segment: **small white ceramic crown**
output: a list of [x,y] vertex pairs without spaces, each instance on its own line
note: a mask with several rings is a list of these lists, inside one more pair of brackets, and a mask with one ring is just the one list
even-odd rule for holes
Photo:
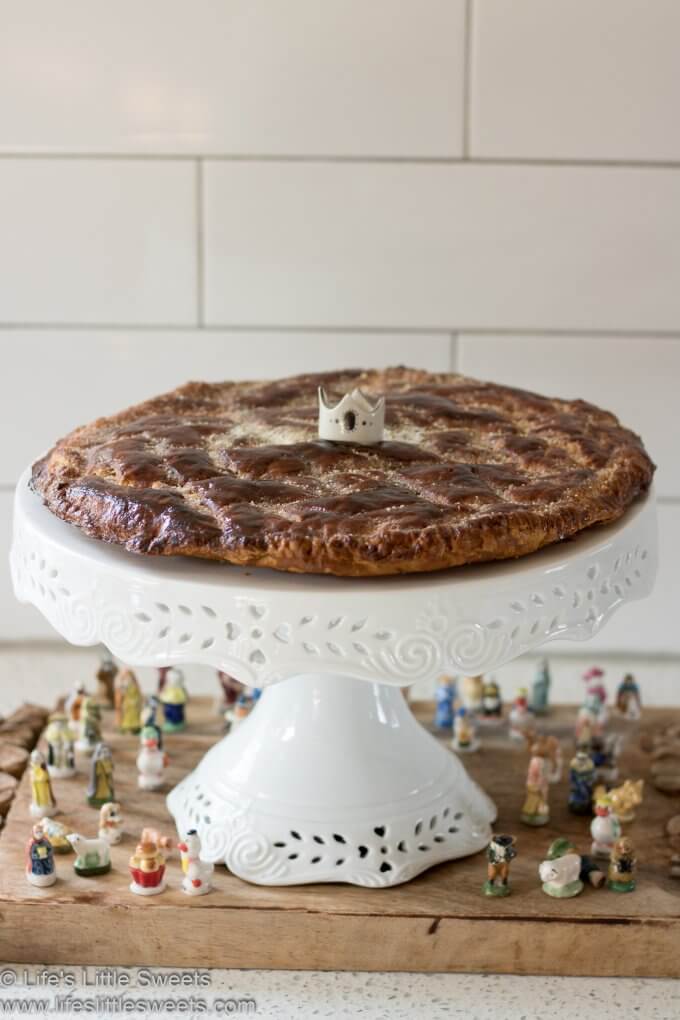
[[334,406],[329,403],[325,390],[319,386],[319,423],[318,430],[319,438],[339,442],[349,442],[368,445],[380,442],[383,437],[385,410],[385,399],[382,395],[373,405],[360,389],[356,388],[346,395]]

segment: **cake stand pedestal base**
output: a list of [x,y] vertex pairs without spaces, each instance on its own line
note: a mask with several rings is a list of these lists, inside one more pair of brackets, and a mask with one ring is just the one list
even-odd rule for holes
[[196,828],[203,842],[202,857],[213,862],[223,861],[232,873],[247,881],[267,885],[288,885],[319,882],[345,882],[368,887],[388,887],[404,882],[437,863],[474,853],[488,844],[496,810],[491,800],[467,774],[461,763],[417,722],[399,688],[330,674],[305,674],[265,690],[250,716],[206,755],[197,768],[170,793],[167,804],[181,834]]

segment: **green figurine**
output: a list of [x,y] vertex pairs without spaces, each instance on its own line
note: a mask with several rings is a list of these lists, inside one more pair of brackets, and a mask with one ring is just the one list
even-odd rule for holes
[[90,780],[87,790],[87,798],[90,805],[98,808],[107,803],[115,801],[115,797],[113,781],[113,762],[111,750],[107,744],[100,742],[96,747],[91,763]]
[[483,886],[483,893],[488,896],[504,897],[510,894],[509,875],[510,862],[516,857],[517,853],[515,845],[516,841],[514,836],[503,834],[493,834],[487,849],[487,879]]
[[551,683],[551,679],[549,665],[547,659],[543,659],[539,664],[532,687],[531,709],[534,714],[539,715],[544,715],[548,713],[549,709],[549,694]]

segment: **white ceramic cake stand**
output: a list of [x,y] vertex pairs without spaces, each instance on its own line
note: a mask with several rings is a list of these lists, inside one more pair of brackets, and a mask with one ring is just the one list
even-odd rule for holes
[[512,563],[382,579],[340,579],[252,570],[193,560],[141,558],[84,536],[46,511],[24,477],[17,488],[11,563],[16,597],[37,606],[62,636],[78,646],[102,643],[128,665],[209,664],[265,691],[248,719],[210,750],[196,769],[169,794],[168,805],[180,833],[195,827],[201,836],[204,856],[252,882],[274,885],[338,881],[379,888],[404,882],[438,862],[476,852],[487,844],[496,808],[468,775],[460,761],[416,722],[399,688],[446,672],[485,673],[553,638],[588,639],[619,605],[650,593],[656,569],[656,514],[652,496],[638,502],[620,522]]

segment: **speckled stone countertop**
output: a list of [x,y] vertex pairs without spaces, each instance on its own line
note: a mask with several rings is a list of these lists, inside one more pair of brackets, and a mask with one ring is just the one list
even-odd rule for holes
[[[227,1015],[275,1018],[334,1018],[355,1017],[367,1020],[435,1020],[440,1017],[461,1017],[467,1020],[552,1020],[559,1016],[590,1020],[629,1020],[632,1016],[647,1020],[677,1020],[680,1015],[680,982],[672,980],[637,979],[542,978],[495,975],[260,971],[180,971],[118,968],[112,972],[114,987],[97,979],[107,968],[49,967],[0,964],[0,1011],[5,1012],[10,999],[43,1000],[45,1012],[55,1012],[55,998],[61,999],[57,1010],[63,1018],[83,1016],[82,1000],[100,998],[96,1015],[103,1017],[124,1012],[105,1003],[107,997],[141,1000],[173,999],[177,1013],[177,999],[194,1000],[194,1009],[179,1012],[188,1017]],[[142,1006],[126,1015],[143,1015],[151,1010]],[[70,1009],[67,996],[80,1001]],[[239,1000],[255,1000],[251,1005],[238,1004]],[[12,1015],[24,1012],[18,1004]]]

